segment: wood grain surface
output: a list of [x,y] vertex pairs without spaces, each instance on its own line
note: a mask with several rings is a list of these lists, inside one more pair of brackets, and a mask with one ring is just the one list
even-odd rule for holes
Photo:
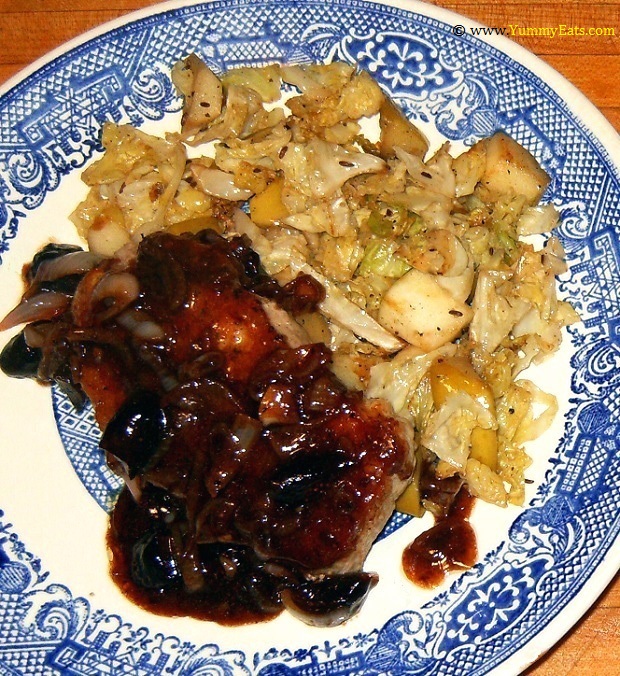
[[[468,18],[458,22],[467,29],[478,24],[505,29],[505,34],[540,57],[580,89],[599,109],[616,129],[620,132],[620,0],[602,0],[596,3],[579,0],[548,0],[544,3],[533,0],[481,1],[433,0],[432,4],[457,12]],[[0,84],[40,57],[72,38],[107,21],[154,4],[149,0],[0,0]],[[592,608],[559,643],[525,672],[529,676],[620,676],[620,578],[616,577],[602,596],[593,602]],[[549,35],[540,34],[543,27]]]

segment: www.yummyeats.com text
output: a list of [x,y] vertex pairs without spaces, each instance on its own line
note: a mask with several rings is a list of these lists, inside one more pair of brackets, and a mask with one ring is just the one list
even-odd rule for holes
[[527,26],[519,24],[508,24],[508,26],[497,27],[475,26],[466,27],[461,24],[457,24],[452,27],[453,34],[461,36],[467,33],[476,36],[487,36],[500,35],[508,37],[540,37],[544,38],[571,37],[616,37],[617,33],[615,27],[589,27],[566,24],[559,24],[555,26]]

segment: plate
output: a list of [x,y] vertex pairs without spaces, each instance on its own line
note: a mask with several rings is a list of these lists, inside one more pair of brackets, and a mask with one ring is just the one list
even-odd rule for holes
[[20,296],[20,268],[44,242],[77,239],[67,216],[85,192],[79,177],[81,169],[99,152],[98,131],[105,120],[128,122],[154,132],[177,128],[181,104],[168,79],[173,62],[195,50],[217,71],[236,65],[345,59],[368,69],[436,143],[447,138],[456,151],[502,128],[533,152],[553,179],[545,197],[562,212],[560,234],[571,264],[558,286],[580,312],[583,321],[567,330],[561,352],[535,370],[534,378],[559,397],[560,411],[553,427],[529,449],[533,459],[525,507],[501,510],[479,503],[472,518],[479,539],[480,563],[433,592],[418,590],[405,579],[399,563],[402,550],[429,522],[392,520],[373,548],[366,567],[380,573],[380,582],[358,616],[338,628],[309,628],[285,614],[268,623],[231,629],[188,619],[153,616],[130,604],[109,580],[104,539],[109,507],[119,486],[103,464],[91,412],[77,415],[62,394],[23,380],[0,380],[0,421],[2,432],[0,491],[0,669],[2,673],[278,675],[516,674],[556,642],[585,611],[618,570],[617,548],[620,528],[619,386],[620,376],[620,252],[617,227],[620,217],[620,144],[614,130],[570,84],[530,54],[502,37],[463,35],[459,16],[414,1],[380,4],[355,0],[226,0],[201,4],[165,3],[125,17],[66,45],[11,82],[0,97],[0,315],[9,310]]

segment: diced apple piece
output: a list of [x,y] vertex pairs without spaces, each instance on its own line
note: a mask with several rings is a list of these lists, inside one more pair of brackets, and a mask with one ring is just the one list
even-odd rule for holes
[[423,465],[419,458],[418,458],[412,479],[404,491],[397,500],[395,506],[397,511],[420,518],[424,515],[425,509],[422,503],[422,494],[420,488],[420,482]]
[[[429,372],[433,401],[437,407],[441,406],[451,394],[461,391],[471,396],[495,416],[495,402],[493,393],[490,387],[478,374],[469,361],[462,358],[454,357],[437,359],[431,366]],[[470,442],[471,443],[470,456],[496,472],[498,451],[497,434],[495,429],[478,427],[473,429]]]
[[250,209],[250,217],[255,224],[261,227],[266,227],[283,220],[290,215],[282,200],[282,192],[283,178],[278,178],[271,182],[263,192],[259,193],[252,198],[249,203]]

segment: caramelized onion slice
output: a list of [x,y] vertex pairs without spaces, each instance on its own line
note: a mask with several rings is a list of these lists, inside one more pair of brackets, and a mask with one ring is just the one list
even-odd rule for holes
[[22,301],[1,320],[0,325],[0,332],[22,324],[37,321],[41,321],[53,319],[61,314],[68,308],[71,299],[63,293],[55,292],[41,292]]
[[89,251],[77,250],[59,254],[55,256],[49,256],[43,259],[37,267],[33,282],[52,281],[72,275],[80,275],[86,273],[101,261],[101,257]]
[[66,255],[84,251],[80,246],[67,244],[59,244],[51,242],[46,245],[35,254],[30,265],[27,270],[26,279],[27,283],[32,283],[35,278],[39,275],[40,268],[45,268],[47,263],[59,258],[65,257]]

